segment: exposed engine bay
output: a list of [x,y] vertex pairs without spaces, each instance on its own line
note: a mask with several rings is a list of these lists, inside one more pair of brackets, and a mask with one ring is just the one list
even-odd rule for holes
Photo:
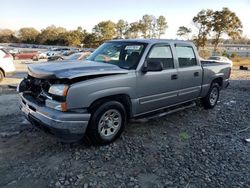
[[[29,96],[35,99],[38,103],[43,104],[44,104],[46,99],[52,99],[56,97],[57,96],[54,96],[49,93],[48,94],[49,89],[52,84],[59,84],[65,82],[65,80],[53,79],[50,80],[46,79],[35,78],[29,75],[19,84],[18,88],[18,92],[22,92],[24,95],[25,96]],[[57,97],[58,99],[56,100],[61,100]]]

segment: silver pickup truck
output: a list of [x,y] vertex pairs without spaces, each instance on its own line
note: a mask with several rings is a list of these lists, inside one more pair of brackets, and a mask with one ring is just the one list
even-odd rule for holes
[[111,142],[120,136],[126,124],[130,118],[138,118],[169,114],[189,106],[195,101],[200,100],[205,108],[213,108],[217,103],[219,96],[220,90],[228,86],[231,69],[229,64],[205,61],[200,61],[195,46],[190,42],[171,40],[137,39],[139,40],[115,40],[109,41],[103,44],[97,49],[84,61],[68,61],[55,63],[46,63],[30,65],[28,68],[28,76],[19,84],[18,89],[20,96],[20,108],[31,123],[44,129],[62,139],[73,141],[81,139],[85,136],[91,140],[94,144],[106,144]]

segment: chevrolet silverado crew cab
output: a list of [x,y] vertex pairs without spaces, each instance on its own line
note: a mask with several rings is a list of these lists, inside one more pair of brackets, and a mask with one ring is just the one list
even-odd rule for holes
[[205,108],[213,108],[216,104],[219,98],[220,90],[228,86],[231,69],[229,64],[222,63],[211,61],[200,61],[198,54],[195,47],[191,42],[179,41],[175,40],[136,39],[132,40],[114,40],[106,42],[97,49],[84,61],[62,61],[58,63],[46,63],[29,65],[27,77],[19,84],[18,89],[20,96],[20,108],[31,123],[44,129],[62,139],[66,139],[72,141],[80,139],[85,135],[95,144],[106,144],[111,142],[120,136],[126,124],[130,118],[139,118],[143,117],[168,114],[186,106],[190,106],[193,101],[201,100]]

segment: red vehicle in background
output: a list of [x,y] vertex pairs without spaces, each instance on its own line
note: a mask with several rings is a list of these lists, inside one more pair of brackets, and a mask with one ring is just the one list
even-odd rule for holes
[[17,52],[19,53],[14,54],[14,58],[15,60],[20,59],[29,59],[38,60],[39,58],[39,56],[40,52],[36,51],[20,51],[22,52]]

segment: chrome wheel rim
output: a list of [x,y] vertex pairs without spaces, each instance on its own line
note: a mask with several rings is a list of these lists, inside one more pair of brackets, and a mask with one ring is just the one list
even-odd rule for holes
[[211,105],[214,106],[218,98],[218,89],[214,87],[211,92],[210,95],[209,100]]
[[101,117],[98,124],[98,130],[101,137],[105,139],[113,138],[117,133],[119,130],[121,126],[122,121],[122,117],[119,111],[115,109],[111,109],[107,111],[101,116]]

